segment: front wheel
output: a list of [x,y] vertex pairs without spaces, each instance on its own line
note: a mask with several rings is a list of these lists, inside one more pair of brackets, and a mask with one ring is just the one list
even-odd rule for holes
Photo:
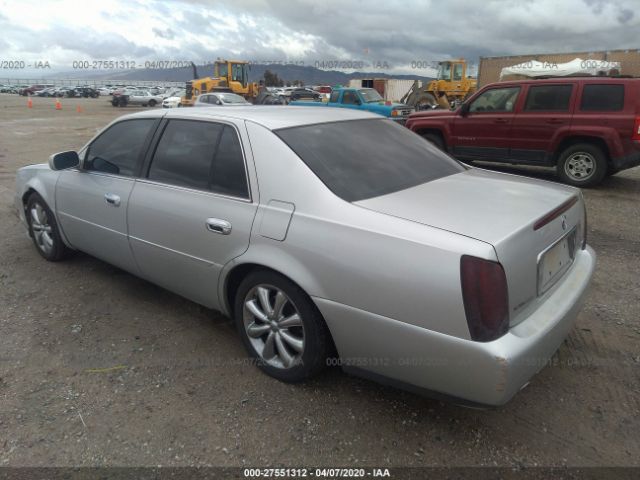
[[328,330],[320,313],[302,289],[283,276],[271,271],[259,270],[248,275],[240,284],[235,299],[234,313],[236,324],[249,355],[256,360],[259,368],[269,375],[285,382],[299,382],[313,376],[324,368],[331,344]]
[[148,102],[148,106],[151,107],[155,107],[155,106],[157,102],[155,100],[151,100]]
[[594,145],[585,143],[572,145],[563,151],[560,156],[557,167],[557,172],[561,180],[565,183],[578,187],[590,187],[599,184],[605,177],[607,173],[607,162],[605,153],[598,147]]
[[446,151],[446,150],[443,139],[442,138],[439,134],[433,133],[427,133],[422,135],[423,138],[431,143],[439,149],[439,150]]
[[63,243],[55,217],[48,206],[39,194],[33,193],[29,198],[27,202],[26,215],[30,234],[38,252],[42,257],[49,261],[60,261],[70,254],[71,250]]

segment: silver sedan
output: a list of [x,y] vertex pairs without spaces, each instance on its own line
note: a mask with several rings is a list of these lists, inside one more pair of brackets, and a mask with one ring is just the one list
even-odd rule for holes
[[585,205],[580,190],[547,182],[472,168],[457,162],[405,128],[376,115],[347,109],[240,107],[229,109],[179,109],[142,112],[117,119],[77,152],[55,153],[48,162],[18,170],[16,207],[38,251],[46,260],[60,261],[75,250],[83,251],[235,319],[246,350],[264,372],[285,382],[302,381],[330,365],[389,384],[477,405],[499,405],[508,401],[549,360],[569,332],[595,268],[595,254],[586,243]]

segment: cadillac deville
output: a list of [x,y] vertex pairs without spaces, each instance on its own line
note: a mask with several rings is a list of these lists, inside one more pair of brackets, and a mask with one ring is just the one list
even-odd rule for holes
[[234,319],[247,350],[264,372],[282,381],[299,382],[319,372],[337,351],[337,362],[347,371],[415,391],[440,395],[473,405],[502,405],[514,396],[555,352],[569,332],[585,295],[595,266],[595,254],[586,242],[585,204],[579,189],[465,166],[438,150],[429,142],[393,121],[365,111],[325,108],[239,107],[232,109],[186,109],[142,112],[116,119],[80,150],[53,154],[47,163],[24,167],[17,172],[16,206],[38,253],[48,261],[60,261],[75,249],[92,255]]

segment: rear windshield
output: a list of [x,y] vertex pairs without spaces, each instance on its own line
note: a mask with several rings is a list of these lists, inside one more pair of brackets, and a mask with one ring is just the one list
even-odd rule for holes
[[465,167],[442,152],[418,135],[388,119],[367,119],[361,120],[335,122],[282,129],[274,131],[335,194],[346,201],[353,202],[392,193],[463,171]]

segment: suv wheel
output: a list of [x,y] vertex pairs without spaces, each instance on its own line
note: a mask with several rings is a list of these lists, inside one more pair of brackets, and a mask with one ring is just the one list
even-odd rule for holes
[[607,163],[606,156],[600,148],[591,144],[576,144],[569,147],[562,152],[559,159],[557,169],[558,174],[562,181],[571,185],[578,187],[589,187],[597,185],[605,178],[607,171]]
[[240,285],[235,297],[234,315],[236,324],[246,348],[261,370],[273,377],[286,382],[298,382],[313,376],[324,368],[330,348],[330,343],[328,330],[321,315],[303,290],[286,278],[274,272],[268,271],[256,271],[247,276]]

